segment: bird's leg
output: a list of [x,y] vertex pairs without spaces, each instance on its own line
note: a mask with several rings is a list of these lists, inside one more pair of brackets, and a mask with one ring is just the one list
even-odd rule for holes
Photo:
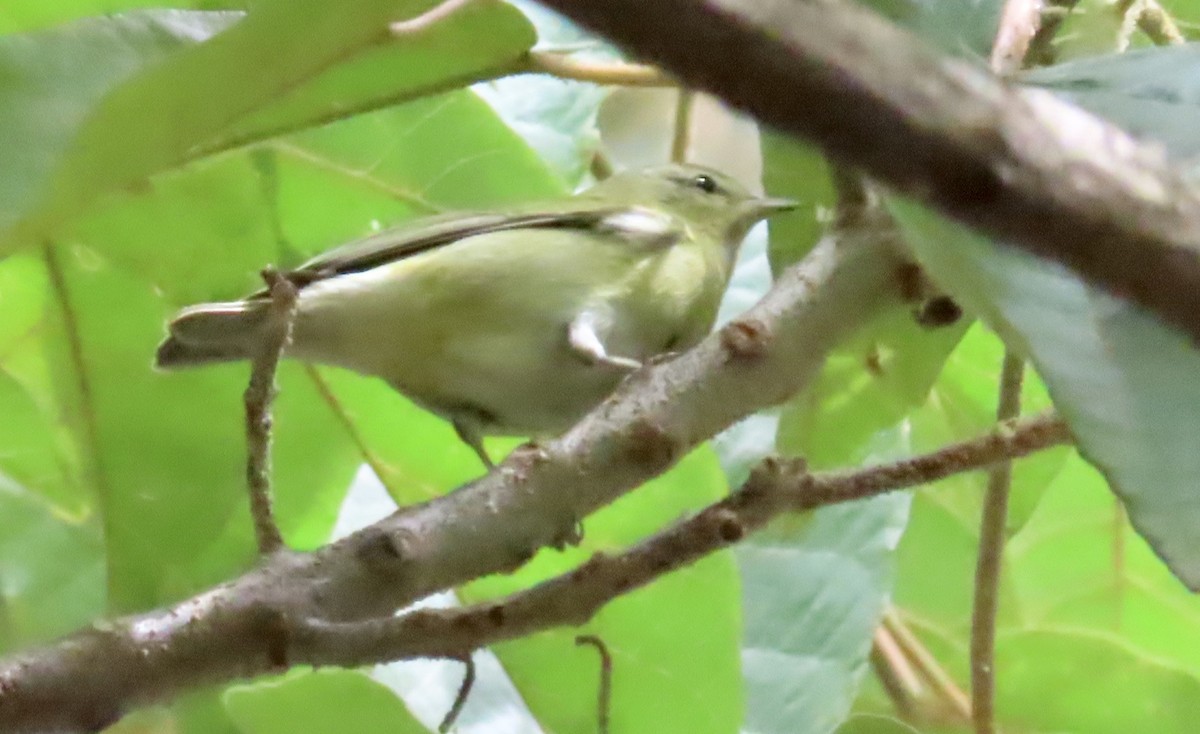
[[642,362],[631,358],[609,355],[597,331],[596,314],[591,311],[583,311],[568,326],[568,336],[569,344],[573,351],[591,364],[602,365],[628,371],[636,370],[642,367]]
[[489,472],[496,467],[488,455],[484,447],[481,433],[472,420],[456,417],[451,421],[455,431],[460,440],[474,450]]

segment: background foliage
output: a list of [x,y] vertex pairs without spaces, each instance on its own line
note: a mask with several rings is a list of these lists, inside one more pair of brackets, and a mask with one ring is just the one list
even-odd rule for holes
[[[253,562],[253,542],[242,480],[242,365],[161,376],[148,367],[165,318],[180,305],[241,295],[264,263],[293,264],[323,248],[419,214],[564,194],[586,182],[597,151],[623,166],[660,162],[670,149],[676,93],[669,90],[616,90],[532,75],[503,77],[533,45],[608,60],[615,52],[530,4],[482,3],[418,36],[389,41],[379,29],[434,5],[428,0],[258,1],[248,16],[238,3],[196,2],[165,11],[136,0],[10,1],[0,13],[0,362],[0,651],[16,650],[108,615],[164,604],[232,576]],[[998,647],[999,719],[1005,732],[1193,731],[1200,703],[1200,605],[1170,571],[1195,582],[1196,549],[1176,546],[1195,522],[1196,354],[1178,336],[1044,266],[986,244],[903,202],[890,202],[910,243],[936,278],[974,283],[964,305],[987,321],[929,331],[903,310],[889,313],[831,356],[817,383],[778,412],[745,421],[656,481],[588,520],[582,547],[542,554],[516,575],[479,580],[436,604],[498,596],[563,571],[597,550],[619,548],[722,495],[754,459],[777,450],[806,456],[815,467],[843,467],[930,450],[991,425],[1002,347],[996,333],[1024,347],[1047,382],[1029,377],[1025,410],[1056,404],[1068,416],[1091,463],[1063,448],[1018,465],[1008,529]],[[967,474],[918,491],[785,520],[738,547],[611,604],[584,631],[602,636],[614,654],[613,731],[873,734],[965,731],[945,692],[921,682],[905,724],[868,663],[884,609],[959,687],[966,685],[971,593],[984,476]],[[278,516],[289,544],[311,549],[394,508],[447,491],[479,471],[450,429],[378,383],[333,370],[283,367],[275,455]],[[438,722],[459,683],[456,663],[416,662],[359,671],[304,671],[204,692],[118,723],[122,732],[425,732]],[[1194,156],[1197,51],[1189,46],[1112,54],[1121,25],[1106,2],[1082,1],[1058,37],[1063,63],[1026,79],[1165,143],[1180,161]],[[736,118],[701,97],[692,122],[689,158],[723,167],[805,205],[749,240],[725,313],[748,304],[820,237],[832,198],[827,164],[810,149]],[[464,732],[595,731],[596,652],[573,645],[574,630],[557,630],[480,653],[481,680],[458,725]],[[948,51],[983,63],[999,16],[999,0],[877,0],[877,9]],[[1200,3],[1181,0],[1167,6],[1189,32]],[[1135,533],[1097,465],[1124,497],[1141,534]],[[900,664],[878,653],[877,672]]]

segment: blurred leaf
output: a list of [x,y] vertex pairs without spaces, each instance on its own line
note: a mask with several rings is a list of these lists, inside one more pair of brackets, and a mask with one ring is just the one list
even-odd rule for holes
[[854,714],[836,730],[836,734],[921,734],[918,730],[903,722],[889,716],[866,714]]
[[1190,158],[1200,154],[1200,138],[1195,131],[1195,119],[1200,110],[1200,46],[1190,44],[1141,50],[1085,58],[1032,71],[1021,78],[1034,87],[1045,89],[1117,124],[1134,135],[1159,141],[1167,145],[1174,157]]
[[326,734],[342,731],[358,734],[427,734],[428,730],[412,717],[399,699],[385,686],[374,681],[364,673],[346,670],[324,669],[313,671],[298,671],[283,678],[230,687],[224,698],[226,708],[243,734]]
[[829,355],[821,372],[808,389],[790,402],[782,417],[780,447],[793,454],[803,456],[815,468],[837,468],[861,461],[863,448],[878,431],[896,425],[913,409],[924,403],[946,360],[971,323],[968,318],[943,328],[921,327],[907,308],[896,308],[883,315]]
[[745,631],[742,656],[746,682],[748,715],[742,731],[755,734],[802,732],[816,734],[832,731],[846,718],[865,671],[871,640],[891,584],[891,557],[906,521],[909,498],[903,493],[862,502],[824,508],[806,518],[785,518],[738,546],[736,552],[742,576]]
[[[47,87],[26,93],[10,106],[13,122],[0,121],[32,138],[9,198],[19,205],[7,209],[24,217],[17,232],[18,241],[59,228],[100,193],[141,185],[147,176],[194,158],[200,152],[258,140],[282,130],[295,130],[445,88],[497,71],[534,43],[533,29],[519,12],[503,3],[479,4],[417,35],[393,39],[386,33],[389,21],[416,16],[436,3],[432,0],[371,0],[359,3],[352,14],[326,2],[259,2],[243,20],[212,41],[174,55],[110,93],[92,115],[87,113],[99,94],[117,81],[117,73],[99,74],[83,104],[79,94],[69,93],[73,114],[64,119],[54,147],[45,146],[38,131],[39,110],[63,95],[62,85],[39,69]],[[84,31],[118,36],[120,51],[144,55],[145,31],[129,30],[127,19],[105,19]],[[200,41],[216,29],[210,14],[170,14],[173,47],[183,38]],[[106,70],[109,64],[103,48],[90,54],[86,66]],[[17,56],[14,74],[42,59]],[[40,203],[35,199],[52,169],[51,185]],[[60,164],[57,159],[71,136],[77,138]],[[59,55],[76,54],[78,44],[65,44]],[[256,59],[255,74],[245,75],[246,59]],[[126,75],[134,64],[122,58]],[[0,221],[0,231],[18,221]],[[237,16],[222,15],[225,24]],[[28,43],[16,49],[28,54]]]
[[[25,32],[61,24],[88,16],[128,13],[143,8],[162,7],[160,0],[56,0],[52,2],[42,2],[38,0],[11,0],[0,7],[0,33]],[[170,7],[177,9],[187,8],[205,10],[243,9],[248,0],[175,0]]]
[[[7,173],[0,180],[0,240],[43,197],[50,173],[66,153],[86,119],[105,93],[143,68],[160,61],[185,44],[194,43],[231,25],[240,16],[230,13],[191,13],[176,11],[139,11],[117,18],[92,18],[43,32],[0,37],[0,129],[5,130],[5,144],[0,147],[0,169]],[[135,142],[139,127],[125,127],[113,132]]]
[[85,521],[65,517],[55,512],[49,504],[0,474],[0,652],[47,640],[90,622],[104,612],[104,570],[103,547],[95,527]]
[[1123,498],[1133,523],[1181,579],[1193,588],[1200,587],[1200,458],[1191,441],[1200,404],[1200,355],[1186,337],[1131,305],[1090,288],[1059,266],[1008,248],[996,247],[971,232],[912,205],[895,201],[893,209],[909,233],[914,251],[935,278],[1006,337],[1006,341],[1031,358],[1045,381],[1058,409],[1069,422],[1081,452],[1108,477],[1111,487]]
[[1155,556],[1144,540],[1133,532],[1100,474],[1073,453],[1025,527],[1012,538],[1006,554],[1015,593],[1020,597],[1023,621],[1033,627],[1066,627],[1112,634],[1147,657],[1182,665],[1194,675],[1200,675],[1200,600],[1186,589]]
[[6,372],[0,369],[0,410],[5,418],[0,423],[0,474],[60,505],[73,505],[72,477],[67,476],[64,458],[56,451],[58,440],[52,425],[26,390]]
[[[599,658],[594,648],[574,645],[575,634],[595,634],[604,641],[613,658],[612,731],[651,731],[674,734],[734,731],[743,715],[738,658],[739,620],[736,572],[729,554],[721,553],[666,576],[605,606],[593,620],[579,629],[555,629],[493,648],[543,729],[561,734],[595,732]],[[615,552],[652,533],[689,511],[721,497],[726,487],[711,451],[699,448],[668,473],[651,481],[585,521],[582,545],[559,552],[546,549],[513,575],[490,577],[471,583],[460,592],[465,602],[497,597],[559,574],[582,563],[597,552]]]
[[[613,88],[558,79],[547,75],[524,74],[496,79],[475,85],[473,89],[496,110],[497,114],[535,150],[570,188],[575,188],[588,174],[590,163],[601,142],[597,121],[600,105]],[[528,0],[510,0],[536,27],[539,48],[547,50],[585,50],[581,57],[610,59],[617,55],[560,15]]]
[[[108,552],[110,603],[118,610],[145,608],[227,578],[253,558],[244,488],[244,434],[241,399],[247,370],[234,366],[167,376],[150,371],[150,357],[162,335],[163,303],[148,284],[116,270],[85,244],[59,248],[57,259],[65,290],[59,292],[46,342],[56,373],[61,409],[80,446],[99,504]],[[296,546],[311,547],[327,536],[338,502],[353,471],[353,450],[326,412],[317,400],[301,395],[308,383],[285,372],[277,419],[276,456],[277,510],[286,537]],[[78,340],[82,360],[77,362],[70,342]],[[242,530],[230,536],[225,530],[230,522]],[[65,302],[74,320],[63,319]],[[81,374],[90,391],[80,393]]]
[[859,0],[865,5],[948,52],[978,59],[985,63],[994,41],[1003,5],[1003,0]]
[[833,209],[836,199],[828,164],[818,152],[805,144],[779,133],[763,131],[761,135],[764,189],[772,195],[792,198],[799,202],[799,207],[794,211],[774,216],[768,222],[770,233],[770,259],[773,272],[777,273],[802,259],[816,244],[827,228],[825,221]]
[[1156,734],[1191,734],[1200,715],[1200,679],[1131,650],[1115,638],[1069,630],[1038,630],[1004,635],[997,640],[997,706],[1003,721],[1013,730],[1075,731],[1093,734],[1123,734],[1144,730],[1150,721]]

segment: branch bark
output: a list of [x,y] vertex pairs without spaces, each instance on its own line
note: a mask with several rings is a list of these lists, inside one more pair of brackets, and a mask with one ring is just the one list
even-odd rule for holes
[[1039,90],[1020,89],[967,62],[936,54],[913,36],[854,3],[839,0],[544,0],[543,4],[560,11],[677,76],[686,85],[711,92],[773,126],[813,141],[836,159],[991,236],[1062,263],[1109,292],[1133,300],[1200,341],[1200,191],[1169,165],[1160,146],[1137,142],[1123,131]]
[[[685,452],[741,417],[786,399],[815,376],[827,351],[889,303],[900,303],[895,245],[868,222],[861,231],[841,232],[824,240],[802,264],[785,274],[761,303],[686,354],[636,373],[611,397],[564,436],[543,446],[520,449],[493,473],[428,504],[403,509],[387,519],[309,555],[280,550],[244,576],[169,608],[101,624],[54,644],[0,662],[0,731],[96,731],[136,706],[166,699],[195,686],[278,671],[296,663],[330,663],[365,654],[361,648],[319,647],[336,630],[390,622],[393,611],[434,592],[519,566],[539,549],[571,537],[578,520],[673,465]],[[462,638],[438,639],[421,614],[409,616],[420,656]],[[395,650],[384,647],[367,656],[387,660]]]

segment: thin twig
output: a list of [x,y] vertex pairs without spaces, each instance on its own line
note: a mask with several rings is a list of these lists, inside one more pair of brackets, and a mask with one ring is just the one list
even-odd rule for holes
[[995,73],[1004,76],[1010,76],[1021,70],[1030,51],[1032,42],[1042,24],[1044,0],[1006,0],[997,33],[990,57],[990,66]]
[[901,619],[893,607],[884,611],[883,625],[891,634],[909,661],[913,663],[917,671],[949,705],[962,722],[969,722],[972,718],[971,701],[963,691]]
[[612,659],[607,646],[602,639],[594,635],[578,635],[575,640],[576,645],[590,645],[596,649],[600,658],[600,678],[598,688],[598,734],[608,734],[609,728],[611,705]]
[[[1012,461],[1003,461],[992,468],[989,474],[980,527],[979,547],[975,575],[970,647],[973,722],[976,734],[994,734],[995,681],[994,650],[1001,574],[1012,472]],[[1001,376],[997,417],[1001,422],[1016,418],[1020,409],[1020,396],[1025,366],[1024,360],[1011,350],[1006,350]]]
[[389,32],[394,37],[411,36],[419,34],[448,19],[476,1],[477,0],[446,0],[442,3],[415,17],[401,21],[395,22],[389,25]]
[[1119,0],[1113,5],[1113,10],[1121,20],[1117,38],[1116,49],[1119,53],[1126,51],[1130,44],[1135,30],[1141,30],[1155,44],[1160,46],[1182,44],[1186,40],[1170,15],[1154,0]]
[[1057,35],[1079,0],[1048,0],[1041,12],[1041,21],[1032,38],[1026,51],[1023,67],[1028,68],[1050,65],[1056,61],[1057,53],[1054,43]]
[[469,653],[459,659],[465,665],[464,675],[455,699],[447,713],[439,725],[438,730],[440,734],[447,734],[458,718],[466,702],[473,687],[476,677],[476,668],[473,658]]
[[670,161],[677,163],[687,162],[691,139],[691,131],[695,98],[694,92],[686,88],[679,88],[674,113],[674,122],[670,153]]
[[526,56],[523,64],[513,72],[541,73],[564,79],[604,85],[639,87],[673,87],[678,83],[658,69],[648,65],[624,62],[605,62],[587,61],[561,53],[530,51]]
[[876,676],[896,711],[903,719],[910,720],[917,708],[916,702],[922,691],[922,685],[920,679],[889,630],[882,626],[875,630],[870,657],[870,663]]
[[251,377],[244,396],[248,450],[246,474],[256,537],[260,554],[267,555],[281,548],[284,544],[272,510],[270,452],[272,420],[271,415],[271,404],[275,396],[275,375],[280,360],[291,339],[297,291],[293,284],[272,267],[262,271],[262,276],[270,291],[270,311],[258,354],[253,358]]

